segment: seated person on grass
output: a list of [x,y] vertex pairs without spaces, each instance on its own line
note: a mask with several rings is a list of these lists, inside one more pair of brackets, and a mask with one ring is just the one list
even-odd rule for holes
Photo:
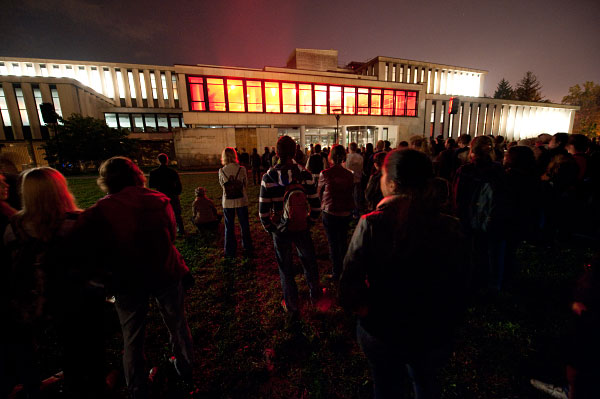
[[199,231],[212,230],[217,230],[223,215],[219,215],[213,201],[206,197],[206,190],[202,187],[197,187],[195,190],[196,197],[192,204],[192,221]]

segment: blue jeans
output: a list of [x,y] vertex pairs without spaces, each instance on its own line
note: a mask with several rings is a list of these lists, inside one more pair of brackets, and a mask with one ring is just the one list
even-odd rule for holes
[[386,343],[373,336],[363,328],[359,322],[357,326],[357,338],[360,346],[368,360],[374,384],[374,399],[393,398],[401,398],[405,396],[402,382],[407,374],[411,381],[413,387],[415,399],[440,399],[441,391],[437,376],[444,363],[443,353],[434,351],[427,353],[421,353],[417,356],[408,356],[404,348],[411,346],[409,342],[404,343],[400,342],[393,344]]
[[335,216],[322,211],[322,219],[328,241],[329,247],[330,258],[333,264],[333,268],[332,272],[334,280],[339,280],[342,270],[343,262],[348,246],[348,231],[350,219],[350,216]]
[[[144,344],[146,317],[149,306],[149,294],[118,294],[116,298],[115,305],[122,329],[124,345],[123,361],[126,383],[133,399],[148,398],[148,375],[145,369]],[[185,378],[191,378],[194,352],[191,333],[186,320],[184,309],[184,292],[180,281],[155,296],[159,311],[169,332],[171,348],[176,359],[175,367],[179,375]]]
[[288,232],[284,233],[272,233],[274,243],[274,247],[279,268],[280,278],[285,302],[289,311],[294,312],[298,310],[298,293],[292,259],[292,244],[295,244],[298,255],[303,265],[305,278],[309,288],[311,299],[318,300],[322,294],[319,281],[318,270],[313,242],[309,230],[306,231],[293,233]]
[[245,251],[252,251],[253,249],[252,241],[250,232],[248,210],[248,206],[235,208],[224,208],[225,234],[225,242],[224,247],[226,256],[231,257],[236,257],[237,243],[235,233],[235,218],[236,212],[239,219],[242,235],[242,244]]

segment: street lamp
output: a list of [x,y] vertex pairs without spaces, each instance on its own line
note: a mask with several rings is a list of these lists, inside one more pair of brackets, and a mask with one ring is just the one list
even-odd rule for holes
[[335,113],[336,122],[335,139],[335,144],[338,144],[338,140],[339,122],[340,118],[342,109],[340,108],[336,108],[331,110],[333,111],[331,112]]

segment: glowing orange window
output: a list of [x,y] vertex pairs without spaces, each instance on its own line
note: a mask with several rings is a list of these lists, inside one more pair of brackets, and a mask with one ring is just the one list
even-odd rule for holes
[[194,111],[206,111],[206,106],[204,96],[204,79],[199,77],[189,77],[188,80],[190,90],[191,98],[191,109]]
[[281,113],[280,107],[279,84],[278,82],[265,82],[265,94],[266,112],[271,113]]
[[356,88],[352,87],[344,87],[344,114],[355,114],[356,112]]
[[383,115],[393,115],[394,95],[394,91],[392,90],[384,90],[383,105]]
[[262,95],[262,87],[260,81],[246,81],[247,96],[248,112],[263,112]]
[[323,85],[315,85],[315,114],[327,114],[327,86]]
[[297,105],[296,96],[297,92],[296,91],[296,83],[282,83],[283,113],[297,113],[296,103]]
[[331,114],[342,114],[342,88],[339,86],[329,86],[329,105]]
[[393,113],[397,116],[405,116],[406,98],[406,92],[404,91],[396,91],[395,94],[396,99],[395,104],[395,113]]
[[407,110],[406,115],[409,116],[416,116],[417,100],[417,92],[408,92],[407,103]]
[[224,84],[223,79],[215,78],[206,78],[209,105],[209,111],[226,111]]
[[357,114],[360,115],[368,115],[369,113],[369,89],[367,88],[358,88],[358,107]]
[[300,113],[312,113],[312,84],[299,84],[299,109]]
[[243,80],[237,80],[227,79],[227,87],[229,111],[232,112],[245,112],[244,100],[243,85]]
[[379,89],[371,89],[371,103],[370,114],[373,115],[381,115],[381,90]]

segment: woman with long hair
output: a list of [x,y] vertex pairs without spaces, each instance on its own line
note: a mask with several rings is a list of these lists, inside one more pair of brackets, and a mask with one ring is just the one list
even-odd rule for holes
[[433,180],[433,167],[428,156],[414,149],[393,150],[387,155],[382,169],[381,186],[384,197],[374,212],[361,217],[354,233],[345,258],[340,284],[340,301],[344,307],[358,314],[357,336],[359,343],[369,362],[373,378],[376,398],[392,398],[403,397],[402,376],[407,370],[412,381],[416,399],[440,397],[439,373],[450,351],[452,333],[462,306],[461,294],[465,291],[462,269],[466,262],[463,258],[468,252],[464,249],[458,221],[451,217],[440,213],[437,194]]
[[65,312],[65,296],[72,286],[68,271],[69,265],[69,251],[67,244],[70,233],[73,229],[80,211],[63,175],[56,170],[49,167],[41,167],[28,170],[22,174],[21,191],[22,209],[12,217],[4,235],[4,242],[9,253],[11,262],[10,279],[9,325],[16,366],[25,390],[30,397],[37,397],[40,386],[40,376],[37,364],[36,342],[42,337],[38,334],[45,329],[47,316],[52,316],[59,331],[59,340],[66,342],[65,337],[61,334]]
[[226,147],[222,153],[221,160],[223,167],[218,171],[219,182],[223,189],[222,205],[224,214],[225,226],[225,242],[224,244],[225,256],[232,258],[236,256],[236,252],[237,246],[235,234],[235,216],[237,213],[242,233],[242,240],[245,256],[249,257],[252,256],[253,248],[252,239],[250,233],[248,210],[247,183],[247,172],[245,168],[239,164],[237,154],[234,148]]

